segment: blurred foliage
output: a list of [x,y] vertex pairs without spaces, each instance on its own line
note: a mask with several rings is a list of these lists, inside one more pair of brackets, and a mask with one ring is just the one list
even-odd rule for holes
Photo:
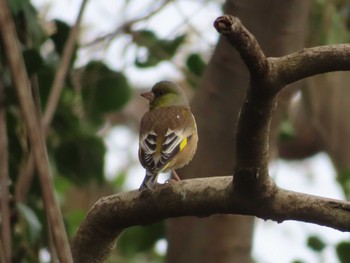
[[206,63],[203,59],[200,53],[193,53],[191,55],[190,53],[186,60],[186,64],[188,71],[186,72],[185,73],[187,80],[192,87],[196,88],[198,84],[199,80],[203,73],[206,67]]
[[[79,46],[77,44],[69,66],[69,73],[65,79],[62,93],[59,100],[58,107],[47,135],[47,144],[50,161],[54,172],[55,180],[55,189],[62,205],[66,200],[64,196],[71,187],[75,185],[83,187],[93,181],[101,185],[105,183],[104,170],[104,159],[106,148],[102,137],[98,136],[97,132],[104,124],[106,114],[122,110],[131,97],[131,88],[124,74],[111,69],[101,61],[94,61],[89,63],[81,69],[77,70],[73,66]],[[45,111],[52,86],[71,27],[65,22],[58,20],[51,22],[55,30],[50,35],[43,26],[48,22],[39,21],[37,12],[28,0],[15,0],[9,2],[22,49],[27,73],[39,87],[40,107]],[[15,262],[38,262],[40,251],[48,247],[46,219],[37,174],[35,173],[33,178],[29,183],[29,192],[24,203],[18,203],[12,207],[13,255]],[[9,144],[9,169],[12,182],[10,189],[12,195],[15,196],[15,190],[19,182],[19,176],[23,176],[23,169],[30,152],[26,132],[9,73],[6,57],[1,55],[0,65],[2,70],[6,95],[8,136]],[[65,211],[64,218],[69,234],[73,235],[83,219],[87,211],[83,210]],[[1,54],[5,54],[2,46],[0,46]],[[48,48],[51,42],[53,48]],[[79,79],[78,83],[74,78]]]
[[346,170],[338,174],[337,179],[345,194],[345,195],[349,197],[350,195],[350,170]]
[[311,46],[316,45],[321,45],[339,43],[346,43],[350,41],[350,29],[349,25],[350,17],[350,3],[345,0],[314,0],[310,18],[310,28],[309,41]]
[[[121,254],[130,259],[131,259],[136,255],[140,253],[146,253],[147,251],[151,251],[154,247],[156,242],[164,237],[164,225],[161,221],[161,223],[157,223],[152,225],[146,226],[137,226],[126,229],[120,237],[117,243],[117,247]],[[131,247],[130,244],[134,244]]]
[[279,138],[280,141],[283,142],[291,139],[295,137],[295,131],[293,126],[289,119],[286,117],[282,120],[281,124]]
[[350,262],[350,243],[349,241],[345,241],[340,243],[336,245],[336,251],[338,258],[341,263],[346,263]]
[[75,136],[63,141],[55,150],[54,159],[59,173],[78,185],[85,184],[94,179],[101,183],[104,181],[104,171],[103,173],[104,159],[105,147],[102,139],[94,135],[77,135]]
[[175,54],[180,45],[184,43],[186,35],[181,35],[171,40],[165,39],[160,39],[153,31],[147,30],[142,30],[133,32],[132,36],[134,41],[141,50],[146,51],[139,56],[135,58],[135,65],[142,68],[155,66],[159,63],[163,61],[171,59]]
[[128,83],[127,79],[122,72],[116,72],[107,67],[103,62],[97,61],[92,61],[83,69],[81,81],[82,85],[82,96],[84,108],[87,117],[101,125],[103,121],[103,115],[111,112],[120,110],[124,107],[131,97],[131,88]]
[[307,246],[313,250],[317,252],[322,252],[326,245],[318,236],[309,236],[308,240],[307,241]]

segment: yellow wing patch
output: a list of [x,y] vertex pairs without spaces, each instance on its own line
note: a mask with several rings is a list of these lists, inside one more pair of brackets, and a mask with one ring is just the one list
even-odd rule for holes
[[185,138],[181,141],[181,142],[179,146],[181,152],[183,150],[188,143],[187,137]]

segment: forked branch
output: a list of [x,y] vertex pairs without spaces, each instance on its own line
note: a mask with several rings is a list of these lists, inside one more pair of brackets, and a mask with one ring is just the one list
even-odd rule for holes
[[[235,214],[250,215],[279,222],[286,220],[294,220],[322,225],[343,231],[350,231],[350,202],[331,199],[285,190],[277,187],[272,180],[268,173],[269,146],[269,132],[272,115],[275,108],[277,93],[288,84],[299,79],[324,72],[338,70],[350,70],[350,45],[339,45],[309,49],[279,58],[266,58],[254,36],[248,32],[237,18],[230,16],[222,16],[216,20],[214,24],[217,30],[228,39],[231,44],[238,50],[250,73],[250,85],[237,123],[235,168],[232,176],[206,178],[187,180],[177,183],[159,186],[155,191],[147,190],[140,192],[134,191],[118,194],[100,199],[92,208],[77,233],[73,241],[73,255],[76,262],[103,262],[107,257],[116,239],[125,228],[132,226],[150,224],[166,218],[185,216],[208,216],[214,214]],[[326,60],[332,61],[332,65],[327,65]]]

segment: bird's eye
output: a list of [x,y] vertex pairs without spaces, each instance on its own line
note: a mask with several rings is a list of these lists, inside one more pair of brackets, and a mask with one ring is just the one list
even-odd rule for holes
[[155,90],[154,92],[156,96],[162,96],[165,92],[162,90]]

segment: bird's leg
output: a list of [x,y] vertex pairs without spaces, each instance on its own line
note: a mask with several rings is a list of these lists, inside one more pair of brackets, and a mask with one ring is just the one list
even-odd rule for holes
[[180,177],[178,176],[175,170],[171,170],[171,174],[172,174],[176,182],[177,181],[181,181]]
[[165,181],[167,182],[164,183],[168,184],[167,183],[177,182],[181,181],[181,180],[177,174],[175,170],[171,170],[171,174],[174,179],[171,178]]

